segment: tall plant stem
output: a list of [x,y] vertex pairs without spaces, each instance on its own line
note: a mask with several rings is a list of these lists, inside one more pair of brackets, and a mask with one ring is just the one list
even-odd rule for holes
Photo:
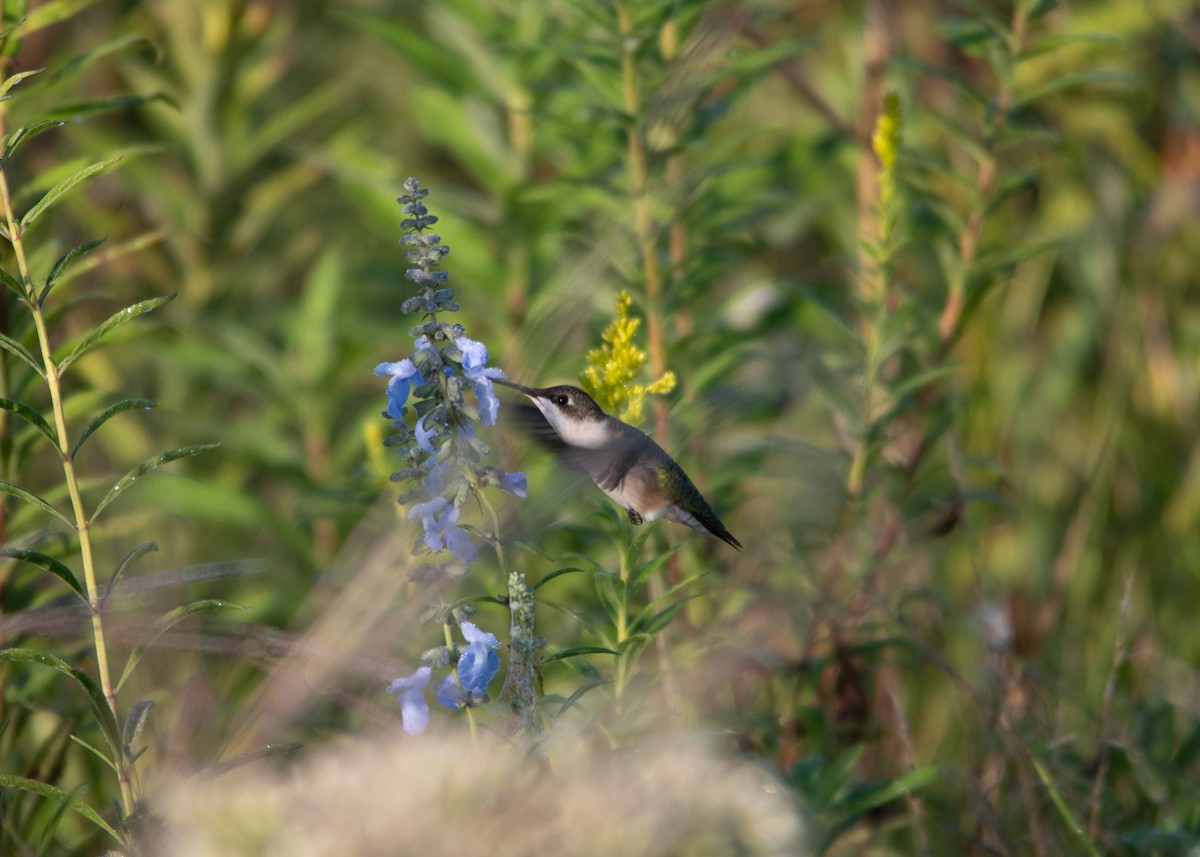
[[[622,38],[621,76],[622,80],[622,102],[628,124],[627,142],[629,175],[633,197],[635,235],[641,256],[645,292],[650,376],[660,378],[666,369],[665,341],[662,321],[664,282],[658,255],[658,237],[655,231],[650,193],[646,141],[640,124],[641,102],[638,87],[636,63],[637,40],[634,32],[631,5],[627,0],[619,0],[616,6],[619,32]],[[669,416],[665,401],[658,399],[655,403],[656,433],[659,440],[665,440],[669,427]]]
[[[75,528],[77,532],[101,688],[115,721],[120,722],[116,693],[111,678],[101,605],[90,535],[90,521],[85,510],[73,459],[64,409],[60,370],[54,358],[45,318],[30,271],[22,237],[22,228],[14,212],[7,169],[0,165],[0,195],[5,225],[17,263],[23,295],[22,300],[29,309],[36,329],[45,378],[51,398],[57,450],[71,502]],[[113,762],[118,776],[124,814],[129,817],[134,808],[132,788],[124,758],[117,757]],[[6,133],[7,114],[0,108],[0,138]]]

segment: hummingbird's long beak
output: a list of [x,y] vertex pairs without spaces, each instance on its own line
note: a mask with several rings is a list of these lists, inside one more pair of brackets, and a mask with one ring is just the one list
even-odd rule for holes
[[518,391],[533,399],[539,398],[544,391],[531,388],[502,379],[493,379],[493,382],[510,388]]

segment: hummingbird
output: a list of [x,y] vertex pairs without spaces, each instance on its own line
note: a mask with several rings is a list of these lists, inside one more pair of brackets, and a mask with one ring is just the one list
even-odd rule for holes
[[531,429],[535,440],[548,448],[569,468],[584,473],[607,495],[625,509],[632,524],[637,525],[662,517],[710,534],[739,550],[743,546],[725,527],[680,465],[651,438],[640,430],[608,414],[581,388],[565,385],[531,389],[499,378],[493,381],[523,393],[536,407],[524,406],[518,410],[518,418]]

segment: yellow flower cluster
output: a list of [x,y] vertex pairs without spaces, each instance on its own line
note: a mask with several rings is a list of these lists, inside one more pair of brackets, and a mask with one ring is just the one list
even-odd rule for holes
[[872,138],[872,148],[880,162],[881,167],[878,177],[880,206],[884,210],[890,205],[895,193],[895,168],[903,125],[899,99],[895,93],[890,93],[886,96],[883,110],[878,117]]
[[616,317],[602,334],[603,345],[587,352],[588,365],[580,377],[581,385],[606,412],[616,414],[624,421],[634,424],[640,421],[643,411],[644,396],[671,392],[676,383],[675,373],[668,371],[648,385],[635,383],[647,361],[647,354],[634,344],[634,337],[642,320],[629,315],[633,297],[623,289],[616,299]]

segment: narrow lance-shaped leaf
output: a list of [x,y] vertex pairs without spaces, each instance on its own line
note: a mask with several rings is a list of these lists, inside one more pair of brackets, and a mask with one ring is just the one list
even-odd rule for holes
[[88,7],[96,4],[100,0],[50,0],[52,1],[40,4],[31,10],[23,23],[22,35],[26,36],[39,30],[74,16]]
[[81,183],[94,176],[108,169],[122,159],[118,156],[92,164],[82,169],[60,182],[48,191],[21,219],[19,225],[22,232],[28,229],[44,212],[64,195]]
[[1107,84],[1127,86],[1131,88],[1137,87],[1141,81],[1137,76],[1118,71],[1097,70],[1056,76],[1046,83],[1018,96],[1013,103],[1013,109],[1018,110],[1049,96],[1066,90],[1087,86]]
[[65,123],[61,121],[52,119],[45,119],[33,123],[27,126],[20,127],[7,136],[4,146],[3,156],[5,160],[11,159],[20,147],[30,139],[44,131],[60,127]]
[[639,633],[629,636],[619,644],[619,652],[617,660],[616,681],[618,687],[622,687],[628,682],[641,655],[652,639],[651,635]]
[[105,336],[118,327],[138,316],[151,311],[175,298],[176,292],[168,295],[143,301],[125,308],[115,313],[87,334],[59,364],[60,372],[64,371],[76,360],[92,348]]
[[115,760],[119,752],[119,736],[115,718],[100,687],[91,676],[82,670],[74,668],[61,659],[49,653],[20,648],[0,649],[0,662],[37,664],[49,667],[73,679],[85,692],[94,717],[101,729]]
[[93,522],[110,503],[126,488],[142,476],[156,469],[165,464],[182,458],[191,457],[216,448],[221,444],[214,443],[192,445],[172,450],[142,462],[117,481],[97,506],[91,517]]
[[147,640],[134,648],[131,653],[120,678],[114,690],[118,693],[146,651],[169,629],[183,619],[199,613],[225,609],[245,610],[246,608],[241,605],[216,599],[205,599],[180,606],[159,618],[150,629]]
[[147,231],[118,244],[108,246],[103,251],[90,254],[73,265],[61,278],[61,282],[67,282],[102,265],[142,251],[165,238],[169,232],[164,227]]
[[76,259],[89,252],[96,247],[104,243],[105,237],[87,242],[72,249],[60,257],[55,263],[47,277],[45,284],[38,298],[38,304],[42,306],[51,290],[65,272],[68,266]]
[[101,44],[75,57],[53,73],[50,79],[54,81],[60,80],[85,69],[104,57],[121,51],[133,46],[144,45],[150,48],[152,53],[157,54],[157,49],[154,43],[142,35],[135,33],[130,33],[119,36]]
[[18,83],[27,78],[40,73],[46,69],[38,68],[17,73],[4,80],[0,85],[0,100],[5,100],[8,98],[7,93]]
[[123,738],[123,748],[126,758],[132,757],[134,753],[133,747],[139,740],[149,714],[154,705],[153,700],[141,700],[132,707],[126,720]]
[[58,560],[42,552],[9,546],[0,548],[0,556],[13,558],[41,568],[59,578],[86,601],[83,588],[71,570],[64,564]]
[[31,367],[34,371],[44,379],[45,375],[44,369],[35,357],[23,346],[20,343],[4,334],[0,334],[0,347],[8,351]]
[[127,94],[70,103],[60,105],[48,114],[50,118],[71,121],[78,121],[83,118],[124,110],[149,103],[161,101],[173,106],[177,106],[165,93],[155,93],[150,95]]
[[148,410],[153,408],[157,405],[152,401],[144,399],[127,399],[115,403],[106,408],[89,422],[71,449],[70,458],[74,459],[84,442],[109,419],[118,414],[131,409],[139,409]]
[[121,836],[89,805],[77,797],[55,786],[38,781],[10,774],[0,774],[0,786],[36,794],[64,804],[73,811],[83,816],[118,841],[123,841]]
[[41,497],[15,484],[0,480],[0,492],[6,493],[40,508],[47,512],[73,529],[75,525],[61,512]]
[[546,574],[531,586],[531,590],[535,592],[543,586],[558,577],[568,574],[585,572],[585,570],[578,567],[569,566],[559,568]]
[[147,553],[158,551],[158,546],[156,542],[151,541],[140,544],[127,553],[118,564],[111,577],[104,595],[101,601],[101,607],[114,590],[121,577],[127,569],[131,565]]
[[0,408],[14,413],[34,427],[54,445],[58,443],[54,430],[38,411],[26,404],[16,400],[0,397]]
[[609,679],[599,678],[591,681],[577,689],[574,693],[563,702],[555,716],[556,720],[560,718],[575,705],[584,695],[598,687],[609,685],[611,683]]
[[6,270],[0,268],[0,279],[19,299],[24,300],[27,298],[27,292],[23,285],[19,280]]
[[540,662],[544,664],[555,661],[588,654],[602,654],[616,656],[620,653],[610,648],[599,646],[579,646],[561,650],[542,658]]
[[279,745],[267,745],[260,749],[246,753],[230,758],[200,772],[199,776],[206,779],[214,778],[243,765],[278,755],[293,752],[304,746],[299,743],[288,743]]

